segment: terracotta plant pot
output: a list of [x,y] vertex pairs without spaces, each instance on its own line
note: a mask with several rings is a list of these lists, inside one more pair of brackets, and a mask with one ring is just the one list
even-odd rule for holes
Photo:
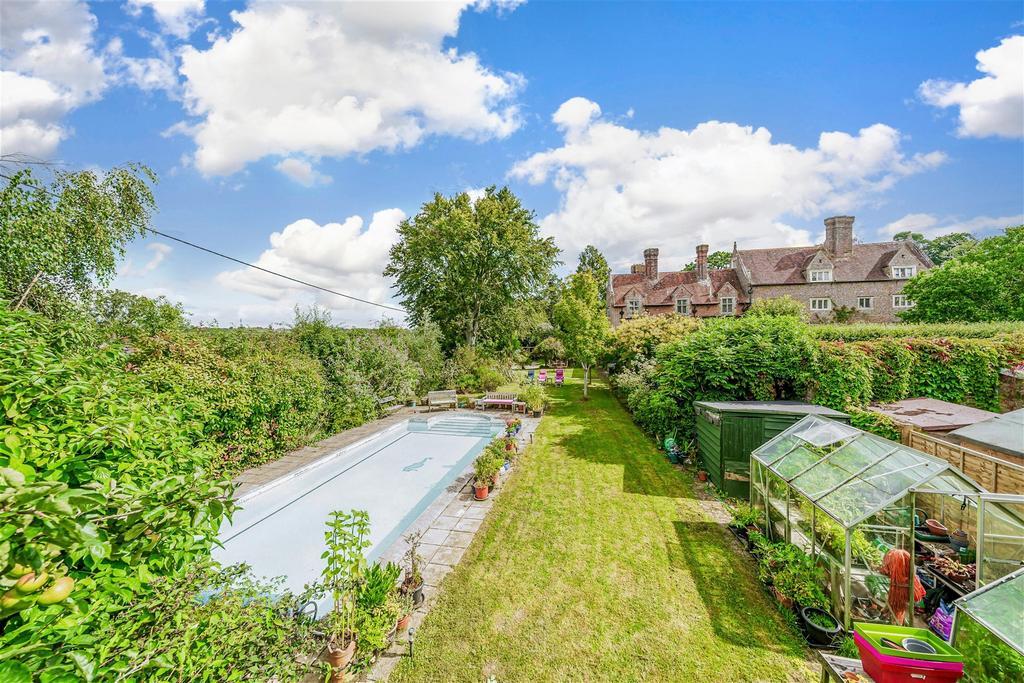
[[950,543],[953,548],[958,551],[967,548],[969,545],[969,539],[967,534],[963,529],[959,529],[950,534]]
[[936,520],[932,519],[928,519],[925,523],[931,534],[938,536],[948,536],[948,529],[942,524]]
[[708,478],[708,475],[706,471],[702,470],[698,471],[698,480],[702,482],[706,482]]
[[486,500],[488,496],[489,492],[489,487],[486,485],[482,486],[474,484],[474,498],[479,501]]
[[345,677],[344,673],[354,657],[356,646],[355,640],[351,640],[346,647],[337,647],[332,644],[328,644],[327,656],[327,660],[332,669],[332,674],[331,679],[332,683],[343,683]]
[[397,631],[403,631],[408,628],[411,618],[412,614],[409,613],[399,619],[396,627]]

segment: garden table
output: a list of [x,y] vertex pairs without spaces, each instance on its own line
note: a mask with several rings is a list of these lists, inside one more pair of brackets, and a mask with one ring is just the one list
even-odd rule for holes
[[864,683],[873,683],[874,679],[866,674],[859,659],[841,657],[817,651],[815,652],[822,662],[821,677],[821,683],[828,683],[830,679],[842,683],[849,683],[849,678],[844,677],[844,673],[851,672],[860,676],[860,680]]

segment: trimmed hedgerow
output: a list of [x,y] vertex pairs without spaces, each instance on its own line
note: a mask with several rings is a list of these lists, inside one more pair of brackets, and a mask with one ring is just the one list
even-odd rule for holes
[[990,338],[1005,334],[1024,333],[1024,322],[1008,321],[999,322],[914,324],[902,323],[891,324],[873,323],[843,324],[825,324],[815,325],[810,328],[811,335],[822,340],[854,342],[890,338],[938,338],[947,337],[967,339],[976,338]]

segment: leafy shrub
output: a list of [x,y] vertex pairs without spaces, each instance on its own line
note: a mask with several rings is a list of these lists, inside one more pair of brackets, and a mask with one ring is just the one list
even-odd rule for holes
[[887,439],[898,442],[902,439],[898,425],[889,416],[855,407],[847,407],[846,411],[850,414],[852,426],[862,430],[870,432]]
[[478,350],[470,347],[458,347],[450,360],[446,361],[443,373],[443,380],[445,388],[456,389],[463,392],[493,391],[512,378],[509,365],[488,357]]
[[624,321],[613,330],[608,353],[608,361],[616,364],[616,370],[628,369],[653,358],[658,347],[663,344],[678,341],[700,327],[700,322],[695,318],[674,314],[654,316],[642,316]]
[[92,327],[74,321],[50,322],[38,315],[0,309],[0,468],[8,468],[0,484],[0,531],[0,575],[18,563],[37,572],[74,578],[74,589],[67,601],[49,605],[34,603],[2,617],[0,651],[17,654],[20,665],[35,675],[45,670],[52,681],[62,676],[82,676],[103,666],[102,655],[106,640],[97,636],[100,627],[112,615],[154,595],[160,577],[177,576],[207,556],[224,515],[231,510],[230,484],[203,471],[214,458],[214,451],[203,445],[203,425],[195,422],[192,410],[182,408],[175,395],[158,392],[132,367],[132,359],[118,346],[104,345]]
[[872,360],[858,348],[841,342],[819,344],[817,362],[813,379],[811,383],[811,390],[814,402],[838,410],[842,410],[849,405],[863,405],[870,401],[872,394]]
[[807,312],[804,304],[787,296],[768,299],[759,299],[753,302],[744,315],[758,317],[793,317],[803,320],[807,320]]
[[533,356],[549,365],[552,361],[565,358],[566,354],[565,347],[557,337],[549,336],[541,340],[533,349]]

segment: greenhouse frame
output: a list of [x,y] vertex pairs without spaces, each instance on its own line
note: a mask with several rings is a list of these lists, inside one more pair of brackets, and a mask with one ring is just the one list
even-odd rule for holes
[[954,602],[955,614],[952,631],[952,643],[964,657],[966,680],[974,682],[985,683],[997,681],[1024,680],[1024,569],[1020,569]]
[[[847,425],[811,414],[751,453],[751,504],[764,514],[764,533],[770,540],[783,540],[801,547],[824,567],[835,614],[848,630],[853,621],[893,622],[887,599],[891,595],[889,578],[880,571],[884,556],[890,549],[903,549],[909,553],[909,577],[916,575],[915,556],[923,544],[938,540],[922,534],[920,526],[925,519],[939,520],[972,536],[977,570],[974,581],[959,586],[961,594],[998,579],[1024,565],[1024,497],[989,493],[947,461]],[[913,609],[906,609],[905,623],[913,621]],[[909,591],[909,579],[900,587]]]

